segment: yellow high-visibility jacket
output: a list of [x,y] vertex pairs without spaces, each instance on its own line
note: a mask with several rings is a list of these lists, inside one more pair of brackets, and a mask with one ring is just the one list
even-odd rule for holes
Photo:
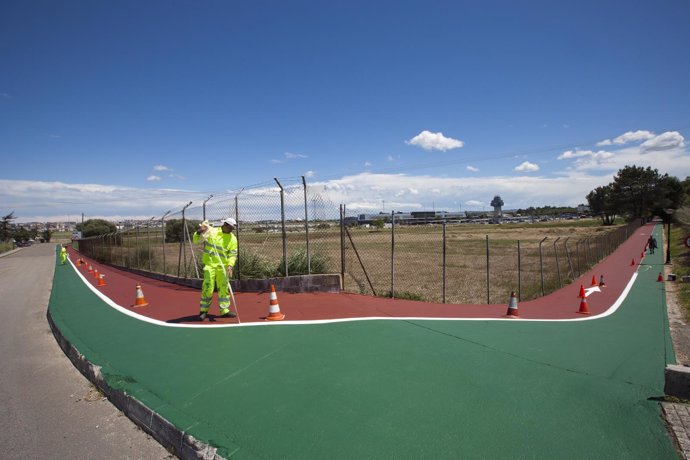
[[226,267],[230,266],[234,267],[237,259],[238,249],[237,239],[233,233],[223,233],[221,228],[210,227],[203,236],[195,232],[193,235],[193,242],[197,243],[204,240],[202,263],[207,266]]

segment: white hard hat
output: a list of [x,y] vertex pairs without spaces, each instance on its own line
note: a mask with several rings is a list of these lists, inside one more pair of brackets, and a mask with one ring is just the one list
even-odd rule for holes
[[227,218],[222,220],[221,221],[221,225],[227,224],[236,228],[237,224],[234,218]]

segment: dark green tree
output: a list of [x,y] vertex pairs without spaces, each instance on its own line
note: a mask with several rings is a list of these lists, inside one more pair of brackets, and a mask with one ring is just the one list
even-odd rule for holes
[[117,229],[116,225],[114,223],[101,219],[88,219],[83,224],[79,223],[77,224],[76,229],[82,232],[82,238],[84,238],[101,235],[112,233],[115,233]]
[[[178,242],[183,241],[183,238],[185,238],[183,231],[183,223],[182,219],[172,219],[165,222],[165,234],[166,242]],[[195,232],[200,222],[199,220],[185,220],[185,224],[190,235]]]
[[385,223],[384,219],[380,218],[376,219],[374,219],[371,224],[372,227],[379,230],[383,229],[385,225]]
[[661,216],[665,224],[671,222],[673,215],[684,203],[686,197],[684,184],[677,178],[673,176],[663,175],[660,179],[657,185],[655,196],[655,200],[652,212],[656,215]]
[[612,185],[598,187],[587,195],[587,200],[593,214],[601,217],[603,225],[613,225],[616,217],[616,204],[612,197],[613,189]]
[[28,241],[31,237],[30,231],[23,227],[19,227],[21,228],[16,229],[13,234],[14,239],[18,242],[24,242]]
[[14,210],[10,213],[2,217],[2,221],[0,223],[0,241],[8,240],[13,236],[11,231],[10,226],[12,220],[17,219],[14,215]]
[[612,183],[613,191],[612,197],[615,201],[617,207],[618,213],[627,215],[631,220],[643,217],[647,217],[651,215],[654,203],[658,201],[657,191],[657,187],[661,178],[657,169],[639,167],[634,166],[627,166],[619,170]]
[[50,242],[52,235],[52,231],[49,229],[44,230],[41,235],[45,243],[46,242]]

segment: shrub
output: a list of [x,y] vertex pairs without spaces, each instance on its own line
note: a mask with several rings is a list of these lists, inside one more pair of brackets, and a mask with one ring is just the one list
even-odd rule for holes
[[240,248],[238,257],[237,266],[242,277],[243,278],[257,278],[259,279],[272,277],[277,274],[275,267],[267,259],[251,250]]
[[[294,275],[319,274],[328,272],[329,259],[326,256],[317,252],[310,252],[311,264],[308,263],[306,248],[302,248],[289,255],[288,259],[288,275]],[[281,260],[281,265],[276,269],[279,274],[284,276],[284,265]]]

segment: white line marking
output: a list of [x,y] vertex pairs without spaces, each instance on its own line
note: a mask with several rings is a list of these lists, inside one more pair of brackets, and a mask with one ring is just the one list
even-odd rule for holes
[[[169,323],[140,315],[116,303],[90,283],[86,279],[70,260],[71,265],[89,289],[111,307],[135,319],[159,326],[183,328],[195,328],[206,329],[240,327],[278,326],[323,324],[361,321],[386,320],[408,321],[413,320],[436,321],[500,321],[523,322],[573,322],[588,321],[606,317],[616,312],[627,296],[639,274],[635,271],[630,280],[617,300],[605,311],[599,315],[585,316],[581,318],[559,319],[539,319],[489,318],[457,318],[427,317],[363,317],[320,320],[279,321],[233,324],[205,325]],[[595,292],[600,290],[598,286],[586,290]]]

